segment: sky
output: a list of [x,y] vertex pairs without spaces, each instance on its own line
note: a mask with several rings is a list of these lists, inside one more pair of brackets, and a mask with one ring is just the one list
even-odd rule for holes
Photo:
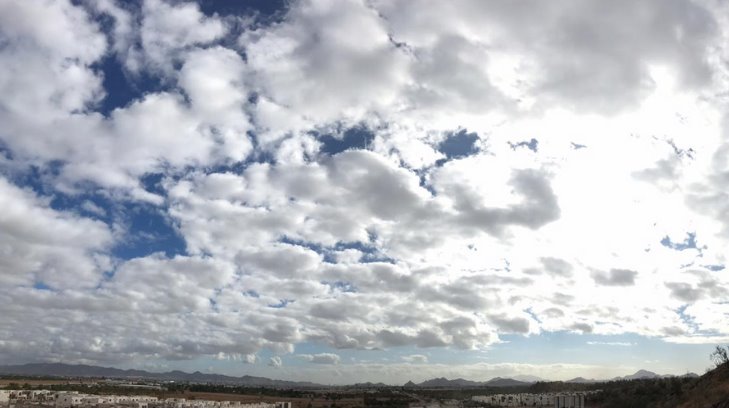
[[164,371],[175,369],[337,384],[370,381],[400,384],[442,376],[475,380],[530,375],[556,381],[574,377],[609,378],[647,369],[663,374],[704,373],[715,345],[729,343],[729,115],[729,5],[723,0],[513,0],[346,0],[228,1],[0,0],[0,364],[63,362]]

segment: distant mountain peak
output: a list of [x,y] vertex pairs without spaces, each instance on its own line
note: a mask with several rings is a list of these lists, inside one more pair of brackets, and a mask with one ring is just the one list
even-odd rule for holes
[[644,379],[657,378],[662,377],[654,372],[642,369],[639,370],[634,373],[634,374],[623,377],[623,379],[629,380],[638,379]]

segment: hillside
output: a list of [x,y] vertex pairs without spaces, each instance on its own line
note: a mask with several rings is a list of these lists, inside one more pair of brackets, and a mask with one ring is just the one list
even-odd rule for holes
[[703,375],[694,382],[685,391],[678,408],[702,408],[706,407],[715,408],[729,408],[729,364],[723,364],[723,365]]
[[622,379],[598,384],[602,391],[590,398],[590,406],[597,408],[729,408],[729,364],[725,364],[697,378],[691,376],[671,377],[646,377],[630,380]]

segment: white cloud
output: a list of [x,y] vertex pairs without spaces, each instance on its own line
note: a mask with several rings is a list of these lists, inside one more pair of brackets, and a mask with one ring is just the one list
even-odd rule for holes
[[[365,118],[371,110],[387,110],[398,102],[399,92],[408,77],[406,72],[411,60],[406,53],[396,48],[390,40],[385,22],[378,16],[377,11],[358,0],[340,1],[301,1],[292,4],[285,21],[268,28],[243,33],[238,42],[245,50],[255,85],[264,102],[255,109],[261,109],[259,134],[263,141],[270,141],[281,137],[287,131],[303,130],[299,126],[312,127],[341,120],[354,123]],[[283,128],[274,120],[282,118],[294,127]]]
[[[292,3],[283,20],[266,25],[227,24],[220,16],[203,14],[195,3],[148,0],[137,10],[109,0],[83,3],[30,1],[0,3],[0,148],[0,252],[0,303],[7,305],[0,320],[0,356],[76,361],[213,358],[253,363],[262,348],[283,356],[305,340],[338,348],[443,347],[486,349],[506,333],[533,336],[552,331],[605,334],[635,333],[681,343],[706,343],[726,338],[728,278],[716,270],[727,263],[727,144],[724,114],[729,74],[718,62],[725,56],[726,12],[689,1],[617,1],[490,3],[462,0],[441,3],[304,0]],[[114,259],[114,247],[121,232],[133,230],[86,196],[95,194],[109,201],[149,201],[185,242],[182,255],[149,254],[132,259]],[[162,90],[148,91],[105,116],[96,111],[106,92],[98,63],[108,55],[123,63],[133,87],[146,75],[160,81]],[[324,155],[322,134],[342,135],[355,124],[374,133],[364,149]],[[444,139],[458,131],[475,132],[474,154],[452,159],[439,149]],[[298,355],[306,361],[344,366],[336,353]],[[159,190],[147,191],[141,179],[152,173],[164,174]],[[92,13],[105,13],[115,20],[109,32],[104,33]],[[424,353],[402,357],[405,363],[427,363]],[[510,145],[535,138],[537,151]],[[80,215],[113,218],[108,225]],[[362,366],[373,377],[386,368]],[[696,247],[680,246],[691,233]],[[279,368],[283,361],[276,355],[268,364]],[[35,193],[23,181],[35,177]]]
[[[12,42],[13,46],[4,47],[0,52],[2,71],[0,78],[0,104],[3,108],[0,114],[6,130],[4,139],[18,140],[19,145],[11,144],[11,148],[20,150],[18,154],[40,150],[40,157],[43,151],[55,148],[59,153],[65,150],[63,141],[46,140],[47,146],[32,136],[34,130],[46,123],[60,118],[71,112],[84,112],[103,97],[104,91],[101,85],[101,78],[91,69],[91,64],[101,58],[106,49],[106,40],[98,27],[82,9],[72,6],[68,1],[48,2],[34,0],[26,2],[15,2],[5,1],[0,4],[0,34],[5,42]],[[38,21],[46,22],[38,25]]]
[[713,345],[725,343],[729,343],[729,336],[669,336],[664,339],[665,341],[670,343],[687,344],[702,344]]
[[283,364],[281,358],[278,356],[272,356],[269,360],[269,361],[268,365],[275,368],[279,368],[282,367]]
[[105,224],[67,212],[59,211],[50,208],[48,201],[38,197],[31,191],[18,188],[5,179],[0,177],[0,251],[3,255],[0,259],[0,279],[5,287],[18,286],[31,287],[35,284],[47,285],[54,289],[77,288],[92,288],[98,284],[104,271],[111,266],[107,252],[113,241],[112,232]]
[[587,344],[592,345],[616,346],[625,347],[633,346],[637,345],[635,343],[627,342],[612,342],[592,341],[588,341]]
[[[217,18],[205,16],[199,9],[198,5],[191,2],[169,3],[164,0],[144,0],[142,11],[142,21],[140,29],[141,51],[144,59],[140,63],[148,66],[153,70],[168,72],[173,69],[173,64],[187,48],[195,46],[208,44],[225,35],[227,30],[223,22]],[[131,66],[132,69],[142,69],[137,66]]]
[[428,356],[423,354],[414,354],[412,355],[402,356],[401,359],[406,362],[410,363],[419,364],[424,364],[428,363]]
[[340,363],[341,359],[339,355],[331,353],[321,353],[317,354],[298,354],[297,357],[309,362],[316,364],[336,365]]

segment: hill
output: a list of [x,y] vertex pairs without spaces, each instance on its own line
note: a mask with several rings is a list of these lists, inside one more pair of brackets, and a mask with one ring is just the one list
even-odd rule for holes
[[625,376],[621,378],[615,378],[618,379],[626,380],[647,379],[658,378],[662,377],[654,372],[640,369],[642,370],[638,370],[635,374]]
[[686,376],[662,376],[631,379],[620,377],[616,381],[603,382],[598,385],[602,391],[589,398],[591,406],[602,408],[729,408],[729,362],[697,378],[690,375]]
[[507,387],[528,386],[530,382],[519,381],[514,379],[508,378],[503,378],[497,377],[481,384],[488,387]]
[[635,373],[630,375],[614,377],[610,380],[587,379],[583,377],[578,377],[565,381],[566,383],[581,384],[589,384],[606,382],[611,381],[628,381],[644,379],[671,378],[675,377],[682,378],[698,378],[699,376],[694,373],[688,373],[678,376],[670,374],[662,375],[646,370],[641,369]]
[[452,380],[442,377],[438,378],[427,380],[416,385],[420,387],[429,388],[452,388],[469,387],[473,387],[480,386],[482,383],[467,380],[460,378]]
[[588,384],[600,382],[600,380],[591,379],[587,379],[583,377],[578,377],[565,381],[567,383]]
[[527,386],[534,382],[520,381],[515,379],[496,377],[488,381],[482,382],[468,380],[461,378],[451,380],[441,377],[424,381],[418,384],[414,384],[411,380],[403,386],[410,388],[416,387],[421,388],[450,388],[448,389],[463,388],[490,387],[510,387]]
[[678,408],[701,408],[705,407],[718,408],[729,408],[729,364],[725,363],[695,380],[692,383],[685,391]]

